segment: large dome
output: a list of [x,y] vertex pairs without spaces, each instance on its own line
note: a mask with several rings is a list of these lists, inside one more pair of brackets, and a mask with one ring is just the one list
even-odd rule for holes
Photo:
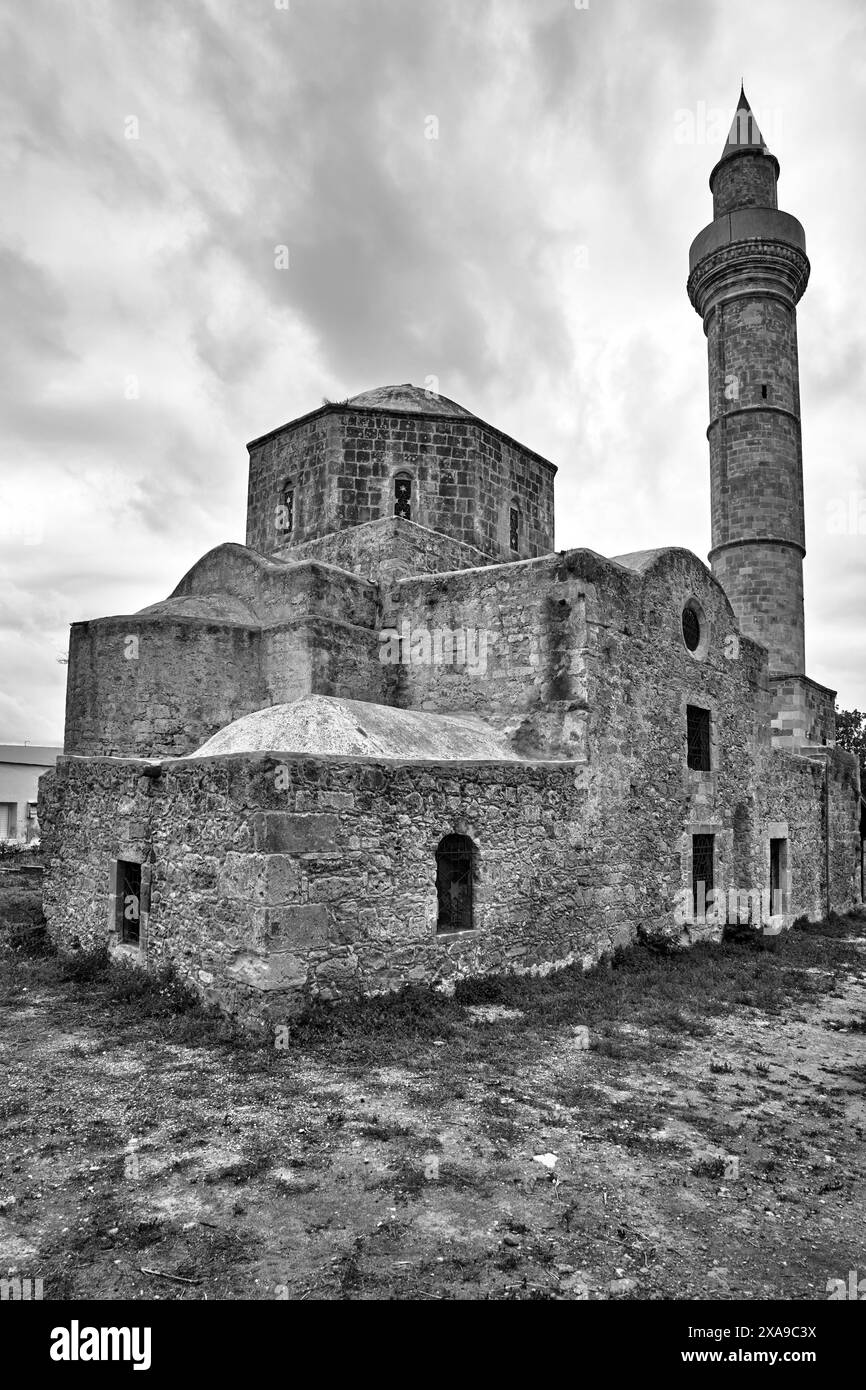
[[221,729],[191,756],[202,758],[246,752],[276,752],[317,755],[326,754],[409,760],[454,760],[515,761],[515,754],[501,735],[479,718],[405,710],[367,702],[312,694],[287,704],[269,706],[239,719]]

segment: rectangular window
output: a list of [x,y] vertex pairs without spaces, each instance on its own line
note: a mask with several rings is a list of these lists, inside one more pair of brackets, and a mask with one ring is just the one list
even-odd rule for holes
[[687,705],[687,737],[688,745],[687,764],[690,769],[702,771],[709,771],[711,767],[710,756],[710,711],[699,707]]
[[519,552],[519,509],[511,507],[510,512],[510,547],[513,552]]
[[697,834],[692,837],[692,886],[694,915],[697,920],[702,920],[706,915],[708,897],[714,886],[714,836],[710,834]]
[[277,530],[286,533],[291,533],[294,528],[294,487],[286,486],[283,493],[282,501],[277,509]]
[[116,933],[120,942],[138,947],[140,943],[141,883],[141,864],[128,861],[117,861]]
[[396,476],[394,483],[394,516],[410,521],[412,510],[412,487],[411,478],[404,476]]
[[786,839],[780,838],[770,838],[770,913],[774,915],[788,912],[787,873],[787,861],[788,843]]
[[446,933],[473,929],[473,886],[474,844],[468,837],[457,834],[447,835],[441,842],[436,853],[436,875],[438,906],[437,931]]

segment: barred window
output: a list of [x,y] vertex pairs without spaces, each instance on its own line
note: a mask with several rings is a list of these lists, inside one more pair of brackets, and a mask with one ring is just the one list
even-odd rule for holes
[[706,916],[707,899],[714,886],[714,836],[710,834],[697,834],[692,837],[692,887],[694,915],[696,919],[701,920]]
[[511,506],[510,511],[510,549],[514,552],[518,552],[520,539],[520,516],[518,507]]
[[294,530],[295,518],[295,490],[293,484],[287,483],[283,488],[280,501],[277,508],[277,524],[276,529],[281,532],[290,533]]
[[411,519],[412,501],[412,479],[407,475],[398,475],[394,481],[394,516],[406,519]]
[[687,705],[687,739],[688,743],[687,764],[690,769],[705,771],[711,770],[710,749],[710,711],[699,707]]
[[463,835],[453,834],[443,838],[436,851],[438,912],[437,923],[437,932],[451,932],[471,929],[473,925],[473,877],[475,858],[475,847],[471,839]]
[[141,878],[141,864],[127,861],[118,861],[117,870],[116,925],[117,937],[121,943],[140,946]]

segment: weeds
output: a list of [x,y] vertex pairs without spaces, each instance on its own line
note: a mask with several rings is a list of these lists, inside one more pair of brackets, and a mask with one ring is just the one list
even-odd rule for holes
[[710,1178],[714,1180],[719,1180],[725,1178],[726,1168],[725,1158],[719,1157],[699,1159],[691,1168],[692,1175]]
[[16,921],[8,925],[5,934],[5,943],[18,957],[27,959],[48,958],[56,955],[56,950],[47,932],[44,921],[32,923],[23,921]]
[[396,1138],[409,1137],[415,1138],[415,1130],[396,1121],[381,1121],[376,1116],[371,1121],[359,1127],[358,1132],[360,1136],[374,1140],[386,1142]]
[[81,948],[59,954],[58,961],[60,979],[78,984],[89,983],[106,980],[111,960],[107,948],[104,944],[90,948]]
[[108,998],[113,1001],[133,1006],[138,1013],[144,1016],[158,1016],[168,1013],[186,1013],[201,1009],[201,1002],[192,988],[181,980],[172,966],[166,966],[156,971],[146,971],[123,960],[113,961],[106,973]]

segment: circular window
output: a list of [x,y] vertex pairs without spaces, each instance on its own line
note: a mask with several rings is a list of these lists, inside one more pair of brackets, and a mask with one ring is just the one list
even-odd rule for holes
[[697,612],[692,606],[688,606],[683,610],[682,619],[682,629],[684,642],[690,652],[695,652],[700,645],[701,635],[701,623]]

